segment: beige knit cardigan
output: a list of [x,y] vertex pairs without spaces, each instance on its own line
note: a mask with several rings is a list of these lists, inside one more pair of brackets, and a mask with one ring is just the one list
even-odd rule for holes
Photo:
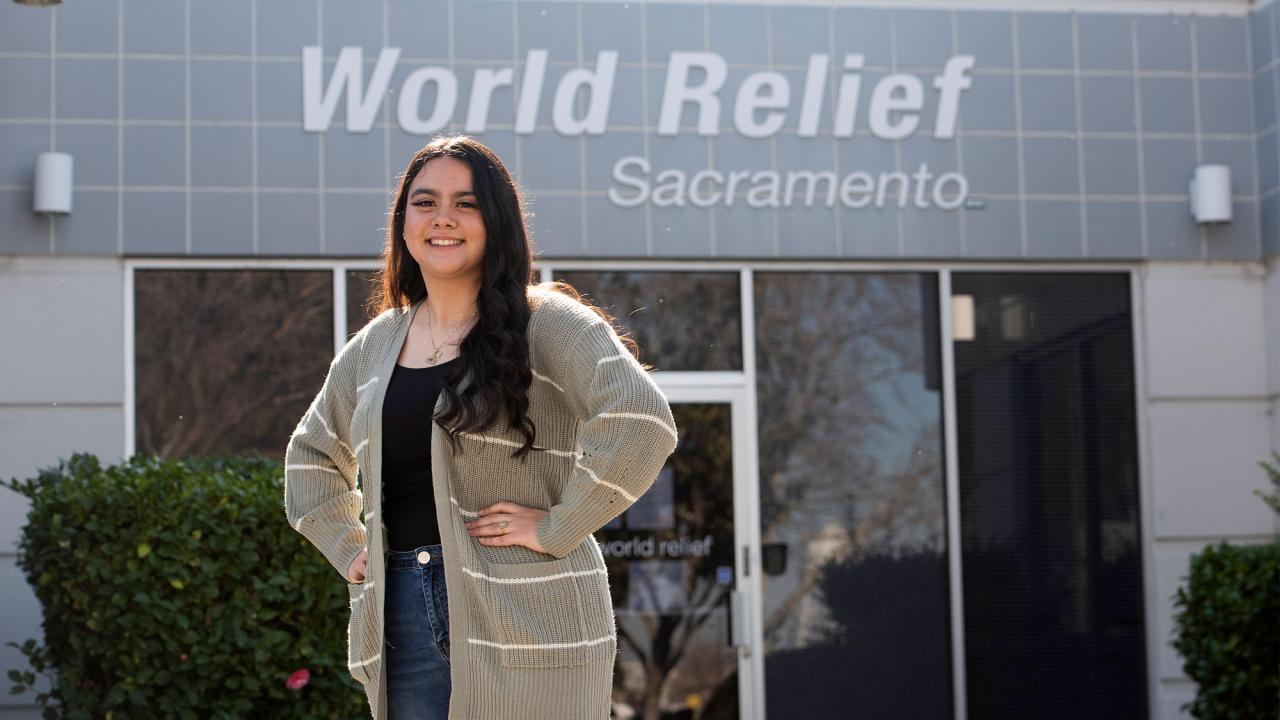
[[[483,434],[465,434],[455,456],[440,425],[433,422],[431,438],[433,483],[447,580],[451,646],[450,720],[600,720],[607,718],[617,640],[605,565],[592,533],[630,506],[651,484],[677,443],[677,429],[665,396],[604,320],[576,300],[543,286],[530,286],[529,350],[532,373],[528,413],[536,428],[534,448],[525,463],[510,456],[524,439],[502,420]],[[289,524],[313,543],[343,577],[363,546],[368,545],[366,581],[349,585],[348,671],[363,685],[375,720],[387,720],[383,660],[385,533],[381,523],[382,406],[386,388],[418,304],[385,311],[355,335],[334,358],[321,389],[290,438],[285,455],[284,505]],[[550,511],[537,527],[537,538],[550,555],[520,547],[487,547],[468,535],[463,524],[480,509],[503,500]]]

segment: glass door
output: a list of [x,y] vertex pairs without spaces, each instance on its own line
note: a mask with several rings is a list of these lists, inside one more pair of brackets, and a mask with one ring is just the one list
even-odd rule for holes
[[736,434],[746,426],[743,388],[717,390],[703,386],[699,388],[665,387],[679,431],[679,444],[648,493],[596,535],[607,563],[618,629],[619,654],[615,669],[612,716],[618,720],[734,720],[751,717],[749,684],[739,679],[750,670],[749,602],[740,527],[745,523],[735,512],[738,502],[753,495],[740,489],[746,474]]
[[651,489],[623,515],[595,534],[606,556],[619,634],[619,655],[615,665],[613,717],[619,720],[760,720],[764,704],[759,602],[759,548],[755,395],[743,362],[751,353],[743,309],[750,306],[750,272],[734,270],[625,270],[598,268],[544,270],[543,279],[565,281],[609,313],[623,336],[637,344],[642,359],[670,402],[679,432],[678,445]]
[[829,720],[833,718],[902,718],[940,720],[953,717],[949,577],[944,468],[943,402],[936,274],[913,272],[776,271],[754,273],[755,396],[758,401],[759,482],[762,585],[761,617],[765,713],[770,720]]

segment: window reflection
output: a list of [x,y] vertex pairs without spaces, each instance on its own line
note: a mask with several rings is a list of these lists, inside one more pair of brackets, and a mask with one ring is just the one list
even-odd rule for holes
[[290,434],[323,381],[333,354],[333,311],[332,272],[321,271],[255,270],[137,270],[134,275],[135,305],[136,450],[171,458],[255,451],[270,457],[281,457]]
[[954,344],[969,713],[971,717],[1126,718],[1146,717],[1144,632],[1130,295],[1126,273],[1030,273],[955,273],[952,288],[973,298],[973,338]]
[[351,337],[368,323],[377,314],[368,306],[376,287],[373,283],[375,276],[375,270],[349,270],[346,274],[346,304],[347,338]]
[[631,505],[624,514],[618,516],[604,526],[608,529],[674,529],[675,523],[674,473],[671,465],[666,465],[659,472],[652,486]]
[[[346,274],[346,302],[347,338],[351,337],[378,314],[369,304],[377,288],[376,283],[376,270],[349,270]],[[538,270],[535,266],[532,272],[534,276],[538,276]]]
[[949,612],[938,347],[936,279],[932,274],[762,273],[755,274],[758,417],[762,539],[772,554],[771,566],[785,553],[785,568],[764,578],[764,622],[767,713],[771,717],[830,719],[832,707],[848,707],[859,717],[951,717]]
[[631,590],[628,594],[627,610],[664,615],[678,614],[685,611],[688,605],[686,572],[687,567],[684,561],[649,560],[645,561],[632,561],[628,567],[628,582]]
[[738,274],[730,272],[630,272],[563,271],[553,276],[572,285],[593,303],[602,307],[617,319],[617,323],[628,329],[641,348],[641,360],[660,370],[741,370],[741,305]]
[[735,582],[733,516],[733,478],[730,410],[727,404],[676,404],[671,407],[680,435],[679,444],[651,490],[621,516],[595,534],[607,563],[618,632],[619,650],[613,693],[615,716],[642,719],[736,720],[738,716],[737,663],[729,642],[729,594]]

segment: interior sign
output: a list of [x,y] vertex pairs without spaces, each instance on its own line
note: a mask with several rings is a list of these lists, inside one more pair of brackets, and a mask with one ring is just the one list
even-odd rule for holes
[[[955,138],[960,94],[971,86],[973,55],[952,55],[926,90],[926,80],[912,73],[889,73],[876,80],[863,107],[863,54],[845,54],[836,65],[828,54],[810,54],[799,92],[785,74],[771,70],[751,72],[729,88],[728,62],[717,52],[671,52],[659,104],[657,135],[677,136],[688,121],[699,136],[714,137],[723,131],[722,119],[727,115],[734,133],[753,139],[773,138],[793,116],[797,137],[817,137],[824,116],[831,119],[824,131],[836,138],[850,138],[861,125],[874,138],[896,142],[917,133],[929,91],[937,94],[931,133],[936,140]],[[366,81],[363,51],[361,47],[342,47],[326,79],[321,46],[303,47],[304,129],[310,132],[328,132],[341,98],[345,100],[347,132],[370,132],[385,98],[396,97],[396,121],[405,132],[429,136],[460,120],[464,133],[483,134],[489,125],[493,93],[508,87],[515,96],[514,117],[496,119],[513,125],[516,135],[532,135],[539,119],[549,54],[544,48],[528,50],[517,88],[515,66],[472,69],[465,110],[459,106],[459,76],[448,66],[424,66],[412,70],[393,94],[389,86],[402,49],[383,47]],[[890,198],[901,207],[955,209],[963,205],[969,191],[965,177],[953,171],[934,175],[925,163],[902,169],[855,169],[838,176],[830,170],[776,171],[772,169],[728,166],[691,171],[675,168],[654,168],[644,156],[628,155],[614,162],[609,199],[618,206],[732,206],[737,200],[752,207],[812,206],[883,207]],[[618,64],[618,51],[599,51],[594,66],[569,70],[560,78],[552,95],[551,125],[561,136],[605,135]]]

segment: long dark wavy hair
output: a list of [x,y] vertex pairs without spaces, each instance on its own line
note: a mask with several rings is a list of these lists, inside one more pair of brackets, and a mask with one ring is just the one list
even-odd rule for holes
[[[426,299],[426,287],[420,270],[404,242],[404,218],[410,185],[428,162],[437,158],[455,158],[471,167],[471,190],[475,192],[485,230],[484,266],[476,305],[479,317],[458,348],[458,361],[444,378],[445,407],[435,418],[445,429],[454,452],[458,451],[458,433],[482,433],[497,424],[503,410],[509,425],[526,438],[511,456],[525,459],[534,445],[536,429],[529,417],[529,388],[533,376],[529,364],[529,286],[534,282],[532,245],[524,199],[499,156],[475,138],[464,136],[436,137],[414,154],[400,178],[381,258],[383,265],[374,276],[374,288],[368,304],[371,315]],[[612,315],[592,303],[565,282],[542,283],[585,305],[611,325],[631,356],[640,357],[640,347]],[[457,388],[469,372],[472,380],[460,393]]]
[[[412,181],[428,162],[439,157],[451,157],[468,164],[472,174],[472,187],[484,224],[486,235],[481,284],[477,297],[478,320],[459,345],[459,360],[445,376],[442,390],[447,402],[435,419],[444,427],[453,450],[457,454],[459,432],[481,433],[495,425],[503,414],[525,441],[511,456],[526,459],[534,444],[536,429],[528,414],[528,389],[532,380],[528,342],[528,324],[531,313],[527,287],[534,283],[533,254],[523,198],[507,168],[490,148],[468,136],[447,136],[433,139],[413,156],[399,180],[382,255],[382,266],[374,278],[374,291],[368,306],[376,313],[417,303],[428,295],[419,267],[408,251],[403,235],[408,192]],[[542,285],[584,301],[572,287],[560,282]],[[638,348],[630,336],[618,333],[631,354],[638,356]],[[600,308],[584,302],[610,323],[615,320]],[[471,381],[460,393],[457,389],[460,380],[471,372]]]

